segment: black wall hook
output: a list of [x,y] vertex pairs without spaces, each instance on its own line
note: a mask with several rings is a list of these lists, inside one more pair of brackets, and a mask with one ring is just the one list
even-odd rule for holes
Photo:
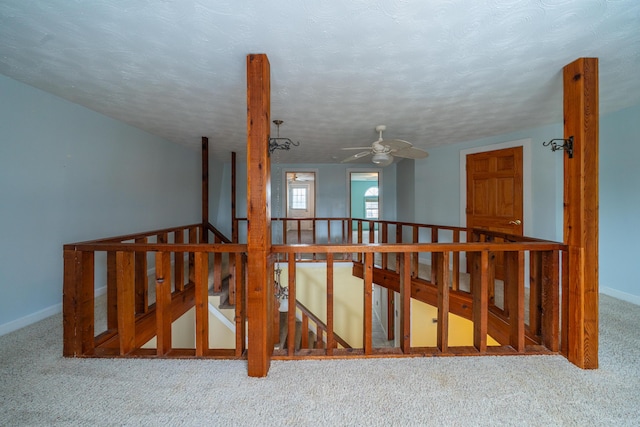
[[[563,150],[567,152],[570,159],[573,158],[573,146],[574,138],[575,137],[571,136],[567,139],[561,138],[557,139],[553,139],[547,142],[543,142],[543,146],[551,146],[552,151]],[[564,143],[560,144],[556,143],[556,141],[561,141]]]

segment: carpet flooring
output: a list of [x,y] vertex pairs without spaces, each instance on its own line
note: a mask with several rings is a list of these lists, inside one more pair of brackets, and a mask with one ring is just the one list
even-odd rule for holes
[[640,307],[601,294],[600,305],[600,369],[580,370],[561,356],[426,358],[293,361],[273,361],[267,378],[247,378],[246,361],[189,360],[81,359],[62,358],[61,315],[57,315],[0,338],[0,426],[197,426],[218,425],[241,426],[348,426],[361,425],[384,426],[640,426]]

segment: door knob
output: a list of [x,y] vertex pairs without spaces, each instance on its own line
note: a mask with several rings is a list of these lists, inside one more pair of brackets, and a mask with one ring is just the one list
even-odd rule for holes
[[510,221],[509,220],[509,224],[512,225],[520,225],[521,223],[522,222],[518,219]]

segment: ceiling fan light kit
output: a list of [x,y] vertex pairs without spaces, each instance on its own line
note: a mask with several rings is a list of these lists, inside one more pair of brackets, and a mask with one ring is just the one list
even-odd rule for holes
[[372,158],[372,162],[377,165],[382,167],[390,165],[393,161],[393,157],[387,153],[375,153]]
[[394,157],[417,159],[428,157],[428,152],[418,148],[414,148],[412,144],[406,141],[400,140],[384,140],[382,136],[382,132],[387,129],[385,125],[378,125],[375,129],[379,134],[379,139],[373,142],[370,147],[357,147],[343,148],[343,150],[366,150],[344,159],[341,163],[351,162],[369,155],[372,155],[371,161],[376,165],[382,167],[390,165],[394,161]]

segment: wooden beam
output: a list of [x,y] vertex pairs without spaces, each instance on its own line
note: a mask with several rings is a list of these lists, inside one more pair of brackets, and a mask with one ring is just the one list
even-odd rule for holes
[[209,206],[209,151],[209,142],[208,138],[203,136],[201,141],[202,143],[202,211],[202,243],[207,243],[208,241]]
[[270,66],[266,54],[249,54],[247,58],[247,209],[248,231],[247,241],[248,257],[247,311],[248,321],[248,375],[254,377],[262,377],[268,374],[273,347],[269,345],[271,336],[269,327],[272,323],[273,309],[273,261],[270,256],[271,244],[270,164],[268,141],[270,133]]
[[569,292],[568,311],[568,359],[581,368],[594,369],[598,367],[598,177],[598,143],[599,121],[598,96],[598,58],[581,58],[563,67],[564,93],[564,138],[573,137],[573,159],[568,154],[564,154],[564,239],[569,248],[568,288]]
[[232,152],[231,155],[231,207],[232,229],[232,243],[238,243],[238,228],[236,208],[236,152]]

